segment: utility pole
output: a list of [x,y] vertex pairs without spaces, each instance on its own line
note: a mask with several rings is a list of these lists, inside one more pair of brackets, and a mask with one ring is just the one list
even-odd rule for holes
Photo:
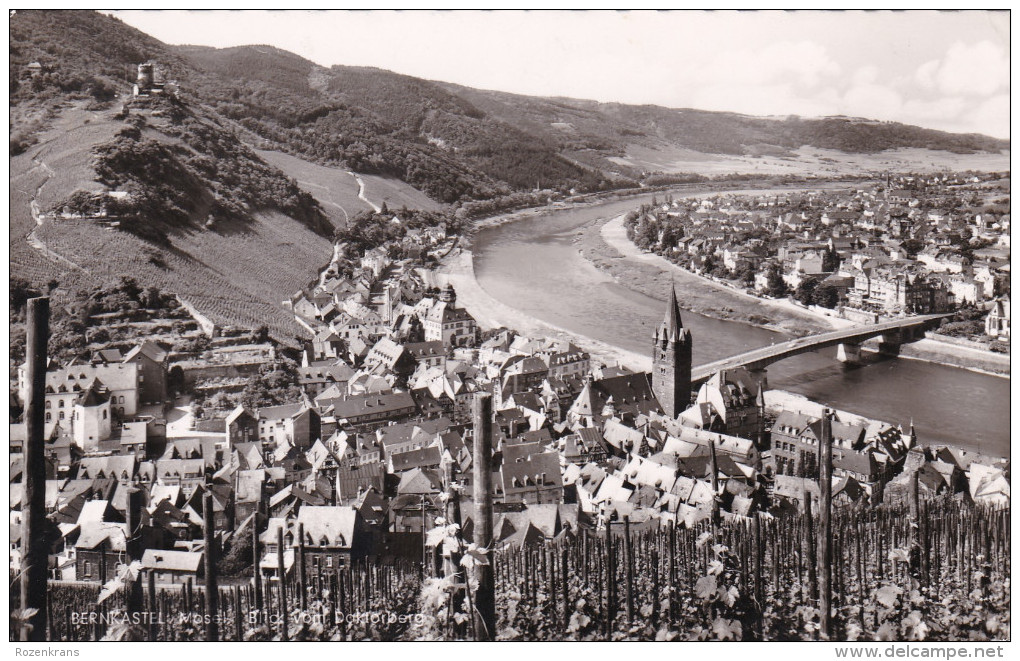
[[45,642],[47,627],[47,576],[49,551],[46,538],[44,409],[47,350],[49,331],[49,297],[28,299],[27,306],[26,356],[26,376],[27,390],[25,406],[25,418],[27,435],[24,450],[22,517],[20,602],[22,610],[35,609],[34,614],[22,621],[20,640],[26,642]]
[[475,596],[475,627],[477,639],[490,641],[495,639],[495,585],[493,569],[491,562],[493,546],[492,459],[492,429],[493,419],[491,394],[478,392],[475,396],[473,411],[474,433],[474,450],[473,454],[475,515],[474,540],[478,547],[489,551],[488,563],[475,565],[475,569],[478,586]]

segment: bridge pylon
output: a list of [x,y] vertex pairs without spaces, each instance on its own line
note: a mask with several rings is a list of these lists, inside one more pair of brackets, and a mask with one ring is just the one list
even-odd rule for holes
[[886,356],[898,356],[900,352],[900,348],[904,340],[904,335],[901,329],[897,329],[882,333],[878,348],[880,354]]
[[861,345],[858,343],[852,343],[846,342],[838,345],[837,350],[836,357],[838,361],[850,365],[861,365]]

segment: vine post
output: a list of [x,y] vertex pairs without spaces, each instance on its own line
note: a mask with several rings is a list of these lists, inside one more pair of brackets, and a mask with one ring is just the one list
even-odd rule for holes
[[299,604],[302,611],[307,610],[307,590],[305,574],[305,565],[304,530],[303,523],[298,523],[297,536],[298,536],[296,552],[297,570],[298,578]]
[[216,544],[214,526],[213,494],[207,491],[203,496],[204,540],[205,586],[206,640],[214,642],[218,640],[219,631],[218,622],[218,587],[216,561]]
[[628,626],[633,626],[635,622],[634,615],[634,593],[633,552],[630,527],[629,515],[624,515],[623,519],[624,529],[624,538],[623,542],[624,550],[625,573],[626,587],[626,607]]
[[261,507],[261,501],[252,516],[252,551],[253,573],[253,587],[255,608],[258,614],[260,622],[264,616],[262,576],[259,565],[260,552],[259,529],[259,519]]
[[285,580],[286,575],[285,562],[285,555],[283,525],[277,527],[277,544],[278,594],[279,622],[280,638],[284,641],[288,641],[288,631]]
[[820,457],[820,497],[818,551],[818,570],[820,621],[821,634],[827,640],[831,638],[832,562],[832,524],[831,520],[832,502],[832,419],[830,409],[825,409],[821,420]]
[[[473,453],[475,514],[474,539],[477,547],[491,551],[493,546],[493,514],[492,491],[492,429],[493,419],[491,395],[487,393],[475,394],[473,413],[474,441]],[[490,640],[495,639],[495,584],[492,563],[479,563],[474,567],[478,584],[475,595],[475,606],[476,634],[479,639]]]
[[718,468],[715,441],[711,439],[709,441],[710,457],[711,479],[711,486],[713,495],[712,508],[712,524],[713,530],[718,526],[720,518],[718,479]]
[[49,331],[49,297],[40,297],[27,300],[26,352],[27,356],[26,380],[28,387],[25,405],[26,437],[24,452],[21,546],[22,550],[20,592],[20,602],[22,611],[20,641],[41,642],[46,640],[47,624],[47,590],[48,554],[46,528],[45,493],[46,489],[44,411],[47,347]]
[[[134,485],[127,488],[126,526],[127,530],[127,537],[125,547],[129,562],[141,561],[142,557],[141,549],[142,545],[140,540],[141,528],[142,491]],[[132,613],[140,613],[143,608],[143,591],[140,573],[132,579],[127,587],[127,612]]]
[[817,562],[812,505],[812,497],[809,491],[805,490],[804,495],[805,539],[805,544],[807,551],[807,558],[805,563],[808,574],[808,599],[814,601],[818,599],[817,566]]

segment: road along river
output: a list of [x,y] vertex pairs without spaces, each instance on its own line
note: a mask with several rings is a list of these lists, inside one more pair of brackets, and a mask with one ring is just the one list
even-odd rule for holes
[[[499,303],[551,325],[632,352],[650,354],[651,337],[664,312],[667,290],[657,299],[624,287],[582,257],[573,241],[579,229],[602,219],[618,216],[652,199],[649,195],[582,208],[558,209],[478,231],[472,243],[474,273],[481,288]],[[943,443],[1000,456],[1009,456],[1009,379],[916,360],[880,358],[869,353],[863,366],[847,367],[834,360],[835,348],[787,359],[771,366],[768,371],[769,387],[795,392],[837,408],[905,426],[913,419],[922,444]],[[686,311],[682,319],[693,335],[695,366],[788,339],[786,335],[737,322],[723,321]],[[683,306],[684,278],[677,277],[678,298]]]

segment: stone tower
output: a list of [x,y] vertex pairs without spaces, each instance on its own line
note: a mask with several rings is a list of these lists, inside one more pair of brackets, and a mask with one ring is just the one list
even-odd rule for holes
[[654,337],[653,356],[652,389],[666,415],[675,418],[688,406],[690,400],[692,361],[692,339],[690,331],[683,326],[674,286],[672,287],[669,304],[663,321],[656,330]]

